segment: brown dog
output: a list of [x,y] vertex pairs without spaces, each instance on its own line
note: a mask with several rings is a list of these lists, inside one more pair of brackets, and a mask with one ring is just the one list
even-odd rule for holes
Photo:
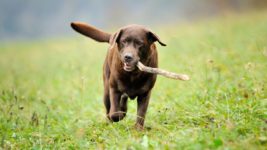
[[127,110],[127,98],[134,99],[137,97],[137,114],[136,127],[143,130],[145,116],[147,109],[151,92],[156,80],[156,75],[139,71],[136,65],[138,61],[142,62],[145,65],[151,67],[158,67],[158,60],[156,47],[154,43],[157,40],[161,45],[166,46],[165,44],[161,42],[157,35],[156,35],[144,27],[139,25],[130,25],[122,28],[113,35],[109,34],[89,25],[83,23],[75,22],[71,24],[72,28],[78,32],[95,40],[101,42],[109,42],[110,44],[104,64],[103,69],[104,91],[104,102],[106,109],[106,114],[109,119],[114,122],[117,122],[121,120],[125,117]]

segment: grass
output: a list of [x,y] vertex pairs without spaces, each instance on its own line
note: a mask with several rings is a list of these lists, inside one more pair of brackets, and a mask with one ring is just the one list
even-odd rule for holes
[[154,30],[168,46],[164,47],[158,46],[160,67],[177,72],[190,74],[191,78],[189,82],[176,81],[159,77],[153,90],[145,125],[146,129],[142,132],[136,131],[133,127],[136,116],[136,101],[129,101],[129,110],[126,118],[118,123],[109,123],[105,118],[102,100],[102,66],[108,45],[98,43],[80,36],[75,38],[46,40],[0,44],[0,148],[5,149],[131,149],[232,149],[266,149],[267,145],[267,28],[267,13],[265,11],[238,15],[230,15],[216,19],[199,22],[175,25]]

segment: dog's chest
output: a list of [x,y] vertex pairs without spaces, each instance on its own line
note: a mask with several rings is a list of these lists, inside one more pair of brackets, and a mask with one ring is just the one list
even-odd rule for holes
[[137,78],[133,77],[129,77],[121,80],[118,80],[118,88],[122,93],[126,93],[129,97],[135,97],[142,94],[147,92],[149,91],[151,86],[149,81],[147,77],[141,77]]

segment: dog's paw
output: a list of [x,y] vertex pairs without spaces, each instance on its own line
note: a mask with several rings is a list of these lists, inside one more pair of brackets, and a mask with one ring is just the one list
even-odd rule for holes
[[144,131],[144,126],[137,123],[136,123],[134,127],[136,130],[140,131]]
[[119,111],[121,112],[114,112],[114,113],[109,115],[110,120],[114,122],[117,122],[123,119],[125,116],[126,115],[125,112]]

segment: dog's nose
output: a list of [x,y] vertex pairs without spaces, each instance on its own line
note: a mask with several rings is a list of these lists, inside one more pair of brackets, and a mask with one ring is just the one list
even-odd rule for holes
[[131,62],[129,61],[133,60],[133,55],[130,53],[126,53],[124,57],[124,60],[127,62]]

